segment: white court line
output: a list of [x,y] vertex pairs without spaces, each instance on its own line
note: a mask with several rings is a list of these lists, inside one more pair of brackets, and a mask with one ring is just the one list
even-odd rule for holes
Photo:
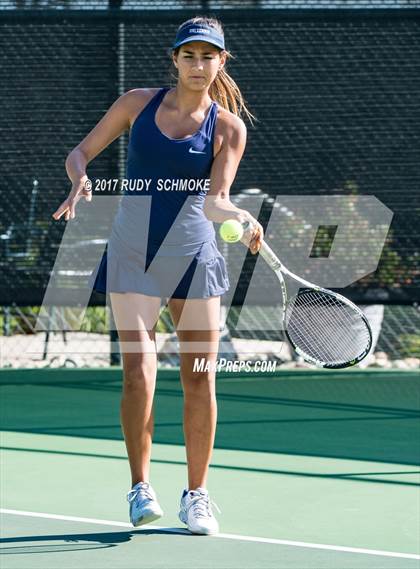
[[[215,537],[225,539],[290,546],[305,548],[318,549],[370,555],[388,557],[403,558],[420,560],[420,555],[404,553],[348,547],[344,546],[337,546],[313,543],[267,538],[239,535],[218,533]],[[136,530],[130,523],[81,517],[16,510],[0,508],[0,513],[32,517],[43,518],[111,526],[125,527]],[[147,528],[154,529],[162,529],[176,533],[190,533],[186,530],[169,528],[162,526],[148,525]]]

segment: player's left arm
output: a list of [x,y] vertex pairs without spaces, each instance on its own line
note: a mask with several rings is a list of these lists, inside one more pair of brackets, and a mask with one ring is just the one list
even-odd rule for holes
[[210,177],[210,188],[206,195],[203,211],[209,220],[218,223],[222,223],[229,219],[234,219],[242,223],[249,221],[253,222],[254,228],[249,244],[252,254],[260,249],[263,238],[263,228],[248,211],[236,207],[230,200],[230,188],[236,176],[237,171],[246,146],[247,132],[245,124],[239,117],[225,111],[219,119],[220,130],[219,135],[221,139],[221,146],[213,161]]

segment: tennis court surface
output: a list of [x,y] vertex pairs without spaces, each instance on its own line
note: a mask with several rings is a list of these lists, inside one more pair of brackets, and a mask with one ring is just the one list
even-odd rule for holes
[[177,518],[179,497],[187,476],[182,431],[182,393],[177,369],[159,371],[156,398],[156,425],[151,478],[165,512],[159,523],[134,529],[128,522],[125,494],[129,490],[128,466],[118,415],[122,371],[118,368],[101,369],[1,370],[2,465],[1,480],[2,534],[1,568],[96,567],[309,568],[418,568],[420,524],[419,477],[419,378],[415,372],[359,370],[336,373],[309,370],[260,375],[218,374],[219,423],[208,489],[222,512],[218,516],[223,534],[209,538],[189,535]]

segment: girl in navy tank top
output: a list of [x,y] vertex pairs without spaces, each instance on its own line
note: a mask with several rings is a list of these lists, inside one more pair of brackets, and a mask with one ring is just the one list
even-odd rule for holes
[[153,423],[153,398],[157,373],[156,330],[162,299],[167,303],[178,336],[181,377],[184,395],[184,430],[188,463],[188,485],[181,494],[179,517],[192,533],[213,534],[219,530],[206,487],[216,427],[215,381],[219,340],[220,298],[230,287],[225,260],[218,249],[213,225],[232,218],[242,223],[250,220],[254,227],[242,240],[254,254],[260,249],[264,230],[248,211],[236,207],[229,199],[229,191],[246,145],[246,128],[239,116],[242,111],[252,119],[238,87],[223,67],[231,54],[225,49],[223,29],[219,21],[213,18],[196,17],[183,23],[178,29],[172,52],[173,63],[179,73],[175,88],[135,89],[121,96],[91,132],[68,156],[65,166],[73,186],[70,194],[53,215],[54,219],[74,219],[76,203],[82,198],[91,201],[92,195],[87,183],[86,167],[89,162],[126,130],[130,129],[126,174],[121,201],[113,222],[106,250],[98,267],[91,276],[91,284],[96,291],[109,294],[123,358],[123,389],[121,405],[121,420],[130,464],[132,488],[128,494],[130,518],[134,526],[148,523],[164,515],[149,478]]

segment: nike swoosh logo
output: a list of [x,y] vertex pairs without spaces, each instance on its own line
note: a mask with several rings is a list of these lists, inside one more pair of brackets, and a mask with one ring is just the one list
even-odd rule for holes
[[190,146],[189,151],[190,153],[203,154],[205,154],[205,152],[201,151],[197,151],[195,150],[191,147]]

